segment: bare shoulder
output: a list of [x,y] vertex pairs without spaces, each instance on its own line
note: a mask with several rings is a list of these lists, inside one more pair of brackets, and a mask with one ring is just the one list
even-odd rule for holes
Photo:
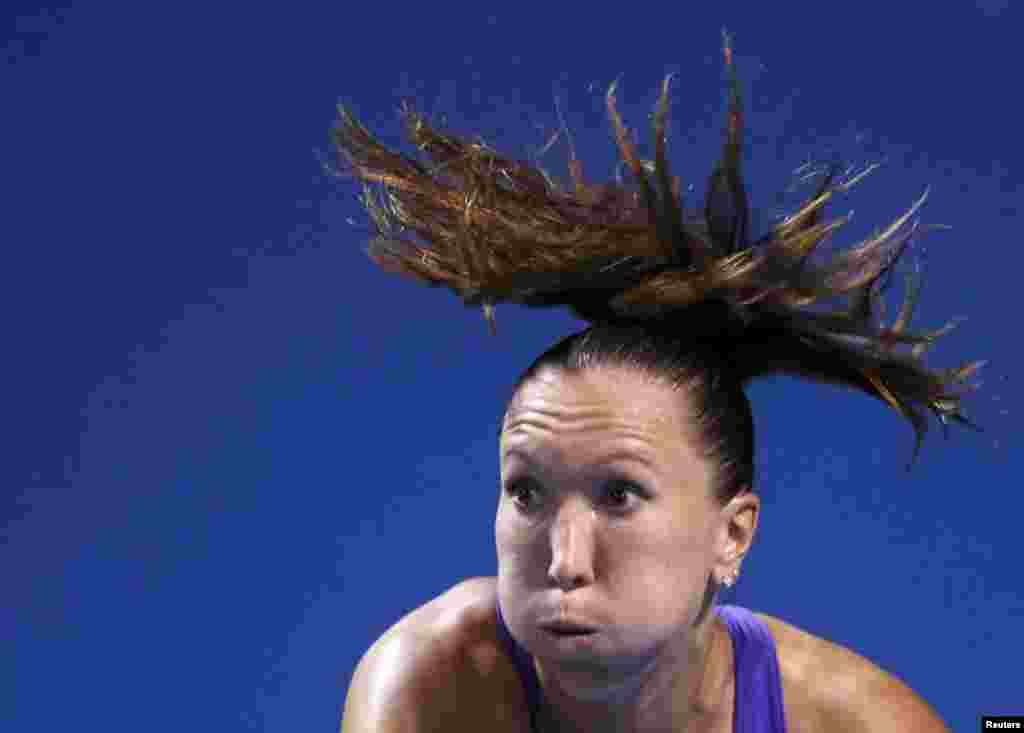
[[768,614],[755,613],[769,628],[777,647],[787,722],[794,733],[818,730],[837,730],[868,733],[875,731],[907,729],[929,733],[950,733],[948,729],[934,710],[900,679],[847,648],[817,636]]
[[342,725],[343,733],[384,733],[398,730],[408,733],[431,730],[476,731],[487,725],[491,733],[518,733],[526,722],[525,697],[514,668],[501,647],[496,628],[496,578],[473,578],[461,582],[403,617],[374,643],[359,662],[348,691]]

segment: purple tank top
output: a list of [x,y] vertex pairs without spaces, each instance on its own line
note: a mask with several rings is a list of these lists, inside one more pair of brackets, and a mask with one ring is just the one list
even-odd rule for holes
[[[719,605],[714,610],[725,623],[733,643],[735,680],[734,733],[785,733],[786,729],[784,716],[781,680],[774,642],[766,625],[747,609],[732,605]],[[503,620],[499,606],[497,611],[498,631],[503,644],[518,672],[523,683],[529,707],[531,730],[537,732],[537,719],[542,700],[542,692],[531,657],[512,637]]]

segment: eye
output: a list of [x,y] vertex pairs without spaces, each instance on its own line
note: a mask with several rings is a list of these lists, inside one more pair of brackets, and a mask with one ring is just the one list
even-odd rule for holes
[[531,498],[536,499],[537,489],[535,482],[527,479],[520,479],[509,482],[506,487],[506,492],[512,499],[514,504],[522,511],[528,511],[535,507],[536,501],[531,505]]
[[624,480],[615,480],[606,484],[605,491],[607,502],[614,509],[621,510],[630,508],[631,504],[631,498],[635,499],[643,496],[643,491],[637,486],[631,482]]

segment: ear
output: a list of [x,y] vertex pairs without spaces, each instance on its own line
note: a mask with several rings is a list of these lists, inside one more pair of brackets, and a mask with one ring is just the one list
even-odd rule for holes
[[714,577],[718,582],[738,574],[742,561],[752,545],[757,529],[760,510],[760,498],[748,489],[743,489],[720,510],[715,530],[714,545]]

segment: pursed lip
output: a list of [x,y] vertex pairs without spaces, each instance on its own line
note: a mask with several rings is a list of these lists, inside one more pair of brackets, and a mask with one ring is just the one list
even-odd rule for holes
[[596,628],[587,624],[563,619],[549,621],[538,624],[541,628],[554,633],[565,634],[584,634],[596,632]]

